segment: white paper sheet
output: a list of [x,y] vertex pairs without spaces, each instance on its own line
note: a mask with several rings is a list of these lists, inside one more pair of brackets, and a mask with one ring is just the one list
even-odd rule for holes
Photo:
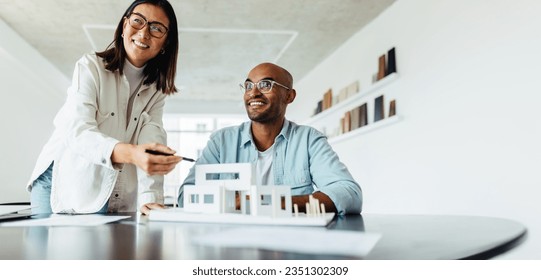
[[267,227],[241,227],[201,236],[191,239],[195,244],[213,246],[217,246],[243,248],[254,248],[312,254],[318,254],[339,255],[361,257],[366,256],[380,239],[381,234],[351,231],[331,230],[316,228]]
[[0,226],[7,227],[15,227],[38,226],[93,226],[100,225],[124,219],[130,218],[130,216],[109,216],[90,214],[92,215],[60,215],[56,214],[51,216],[47,218],[35,219],[29,219],[21,221],[15,221],[7,223],[2,223]]
[[27,210],[31,208],[29,205],[0,205],[0,215],[8,214],[11,213],[15,213],[20,211]]

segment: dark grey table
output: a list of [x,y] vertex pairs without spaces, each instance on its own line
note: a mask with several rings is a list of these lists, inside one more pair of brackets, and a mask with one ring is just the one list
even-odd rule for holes
[[[180,223],[149,221],[146,216],[139,216],[129,213],[133,218],[109,224],[91,227],[0,227],[0,259],[188,259],[192,260],[203,259],[248,259],[252,260],[263,259],[354,259],[354,257],[302,254],[253,248],[239,248],[211,247],[193,244],[190,239],[201,234],[216,232],[237,225]],[[365,259],[416,259],[420,260],[435,259],[487,259],[507,251],[521,243],[526,237],[526,228],[519,223],[505,219],[484,217],[427,215],[390,215],[362,214],[335,218],[329,225],[327,229],[379,233],[383,236]]]

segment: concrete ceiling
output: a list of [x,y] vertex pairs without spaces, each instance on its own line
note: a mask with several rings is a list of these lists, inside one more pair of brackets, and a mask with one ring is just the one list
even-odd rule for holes
[[[238,84],[245,79],[247,72],[258,63],[266,61],[274,62],[288,69],[298,81],[354,34],[396,0],[171,0],[179,23],[180,39],[179,60],[176,84],[181,93],[172,98],[181,108],[195,110],[204,110],[209,102],[226,104],[240,101]],[[120,17],[132,1],[128,0],[0,0],[0,17],[69,78],[72,74],[74,64],[83,53],[105,49],[112,40],[115,27]]]

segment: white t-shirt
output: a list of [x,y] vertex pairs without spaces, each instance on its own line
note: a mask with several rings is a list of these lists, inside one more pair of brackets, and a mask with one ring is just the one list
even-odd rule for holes
[[[140,68],[133,65],[127,60],[126,60],[124,65],[123,72],[127,79],[129,83],[130,91],[130,97],[129,97],[126,115],[127,117],[127,123],[129,125],[132,113],[133,104],[137,91],[139,91],[143,81],[143,74],[144,66]],[[120,172],[118,177],[114,188],[110,198],[108,208],[108,212],[116,212],[120,209],[125,209],[130,206],[126,204],[130,203],[123,197],[127,195],[125,190],[127,187],[126,185],[129,181],[126,174],[122,172]]]
[[142,84],[144,76],[143,75],[143,71],[145,66],[139,68],[133,65],[126,59],[123,70],[123,72],[127,79],[129,83],[130,91],[130,96],[128,101],[127,114],[126,113],[127,119],[127,124],[131,123],[130,122],[131,116],[135,95],[140,88]]
[[256,164],[256,184],[261,186],[264,185],[274,185],[274,181],[272,165],[273,159],[274,149],[274,145],[267,150],[262,152],[258,150],[258,158]]

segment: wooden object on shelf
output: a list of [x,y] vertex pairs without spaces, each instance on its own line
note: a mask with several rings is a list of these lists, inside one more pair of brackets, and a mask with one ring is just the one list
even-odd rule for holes
[[316,115],[322,112],[322,100],[319,100],[317,104],[317,106],[315,110],[314,115]]
[[365,103],[358,107],[359,109],[359,126],[357,127],[362,127],[368,124],[368,116],[367,103]]
[[323,111],[329,108],[333,105],[333,100],[332,89],[330,89],[324,93],[323,98],[322,111]]
[[[320,122],[334,115],[334,119],[338,122],[338,116],[343,116],[342,112],[355,106],[363,103],[377,95],[380,91],[383,88],[397,80],[399,77],[399,73],[397,72],[391,74],[383,79],[361,90],[358,94],[351,96],[342,102],[335,105],[331,108],[306,120],[303,124],[312,125]],[[372,108],[370,108],[370,114],[372,114]]]
[[322,111],[325,111],[328,107],[327,101],[328,103],[326,96],[327,92],[325,92],[322,97]]
[[385,117],[384,110],[384,96],[382,95],[378,97],[377,97],[374,102],[374,122],[376,122],[383,119]]
[[339,103],[345,100],[346,98],[347,100],[348,95],[347,88],[343,88],[339,93],[337,97],[337,103]]
[[388,117],[390,117],[396,115],[396,100],[391,100],[393,101],[390,101],[389,109],[389,113]]
[[359,85],[359,81],[356,81],[347,86],[347,97],[350,97],[358,93],[359,93],[360,88]]
[[[402,117],[396,113],[396,107],[395,107],[395,116],[389,117],[383,113],[391,108],[386,108],[380,107],[380,111],[382,115],[380,120],[375,122],[372,117],[374,116],[373,110],[375,109],[374,105],[376,96],[381,100],[381,106],[389,106],[383,100],[383,89],[394,82],[399,78],[399,72],[394,72],[373,84],[369,84],[366,88],[361,89],[360,92],[334,105],[325,111],[304,121],[303,124],[316,127],[323,131],[327,128],[329,143],[336,144],[349,139],[356,139],[361,135],[371,132],[395,123],[401,121]],[[359,127],[355,128],[351,125],[351,131],[347,132],[343,131],[345,127],[345,111],[351,111],[356,107],[360,107],[359,114]],[[350,112],[350,121],[355,117]],[[355,125],[355,119],[352,124]]]
[[353,130],[357,128],[359,128],[359,119],[360,113],[359,115],[360,107],[356,107],[350,111],[351,113],[351,130]]
[[351,110],[351,127],[350,125],[351,130],[353,130],[361,127],[365,125],[367,125],[367,109],[366,111],[367,104],[365,103]]
[[352,83],[341,89],[336,97],[336,102],[332,104],[337,104],[341,102],[358,93],[359,93],[359,81],[356,81]]
[[387,59],[386,76],[397,71],[396,68],[396,62],[395,49],[394,47],[388,51],[387,54]]
[[378,68],[377,79],[378,81],[385,77],[386,75],[386,63],[385,54],[379,57],[378,64]]
[[351,131],[351,113],[350,111],[346,111],[344,117],[344,133]]
[[352,139],[364,134],[374,131],[383,127],[391,125],[398,122],[402,120],[402,119],[399,115],[395,115],[395,116],[381,120],[375,123],[372,123],[364,127],[357,129],[353,130],[348,133],[339,135],[335,137],[328,138],[329,143],[332,145],[339,143],[348,139]]

